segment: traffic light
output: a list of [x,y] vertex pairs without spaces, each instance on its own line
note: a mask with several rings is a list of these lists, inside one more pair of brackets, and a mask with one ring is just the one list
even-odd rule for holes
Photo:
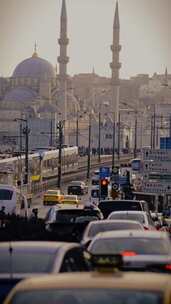
[[108,183],[109,183],[107,179],[101,179],[100,182],[100,197],[105,198],[108,196]]

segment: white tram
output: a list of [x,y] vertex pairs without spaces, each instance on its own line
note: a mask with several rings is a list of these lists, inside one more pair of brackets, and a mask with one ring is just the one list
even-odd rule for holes
[[[30,181],[34,182],[38,182],[42,180],[46,180],[57,176],[58,172],[58,161],[59,150],[53,150],[49,151],[43,151],[32,154],[29,154],[28,163],[29,161],[29,177]],[[22,183],[21,179],[24,178],[25,168],[25,155],[16,157],[8,158],[0,160],[0,184],[11,184],[16,185],[18,180]],[[72,172],[76,172],[78,168],[78,149],[79,148],[75,147],[62,148],[62,173]]]

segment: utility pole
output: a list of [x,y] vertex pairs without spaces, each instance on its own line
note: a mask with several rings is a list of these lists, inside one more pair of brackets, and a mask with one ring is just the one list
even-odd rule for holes
[[54,146],[53,145],[53,121],[51,116],[50,127],[50,147]]
[[91,157],[91,112],[89,115],[89,126],[88,141],[88,152],[87,167],[87,179],[91,178],[90,177],[90,173]]
[[118,162],[120,159],[120,112],[119,110],[118,117]]
[[155,149],[155,143],[156,129],[156,117],[155,104],[154,105],[153,120],[153,149]]
[[137,156],[137,112],[135,112],[135,120],[134,135],[134,158],[138,157]]
[[30,131],[28,127],[28,123],[27,119],[23,121],[27,122],[26,123],[26,125],[23,130],[23,134],[25,135],[25,173],[24,184],[28,184],[28,180],[29,168],[28,158],[29,150],[29,135]]
[[19,136],[20,141],[19,145],[20,149],[20,156],[22,152],[22,130],[23,132],[22,127],[22,122],[20,122],[20,129],[19,133],[20,137]]
[[78,112],[77,110],[76,124],[76,146],[79,147],[79,141],[78,137],[79,129],[79,122],[78,118],[79,120],[78,116]]
[[62,169],[62,153],[63,137],[63,122],[61,121],[60,120],[57,126],[57,127],[59,131],[59,148],[58,163],[58,180],[57,185],[60,190],[61,185],[61,181]]
[[98,122],[99,126],[98,124],[99,129],[98,138],[98,162],[100,166],[101,160],[101,113],[99,108],[99,117]]
[[115,163],[115,121],[113,118],[113,131],[112,146],[112,173],[114,171]]
[[150,145],[152,150],[153,148],[153,115],[151,115],[151,124],[150,122],[151,126],[151,129],[150,132],[151,130],[150,135]]

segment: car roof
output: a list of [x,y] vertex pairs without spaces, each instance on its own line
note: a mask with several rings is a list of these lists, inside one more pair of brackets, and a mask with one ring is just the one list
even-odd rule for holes
[[113,211],[109,214],[111,215],[116,214],[138,214],[147,215],[147,212],[143,211],[134,210],[130,210],[128,211],[125,210],[121,211]]
[[49,189],[45,192],[60,192],[60,189]]
[[70,204],[61,203],[57,205],[51,207],[50,209],[52,209],[56,211],[63,210],[69,210],[71,209],[78,210],[82,209],[80,210],[84,209],[84,205],[80,204],[79,205],[73,204],[74,205]]
[[59,242],[45,241],[13,241],[11,242],[1,242],[0,245],[0,250],[8,248],[10,249],[11,248],[24,251],[23,250],[28,251],[26,250],[31,249],[34,251],[39,250],[52,252],[58,250],[56,249],[63,248],[68,249],[80,245],[77,243]]
[[110,220],[102,220],[98,221],[100,220],[95,221],[91,221],[89,225],[100,225],[116,223],[137,223],[139,226],[139,224],[141,225],[138,221],[123,219],[119,220],[121,219],[112,219]]
[[162,239],[168,238],[168,234],[165,232],[153,231],[129,230],[120,230],[118,231],[108,231],[99,233],[96,237],[97,238],[133,238],[144,238],[159,239],[164,238]]
[[114,203],[118,202],[116,203],[120,202],[121,203],[127,202],[130,203],[128,202],[133,203],[131,202],[136,203],[147,203],[145,201],[141,200],[135,200],[121,199],[122,200],[118,199],[114,200],[110,199],[111,200],[101,200],[100,203],[103,202],[112,203],[116,202]]
[[81,272],[83,273],[70,273],[55,275],[45,276],[34,278],[27,279],[21,282],[17,285],[13,291],[19,291],[39,290],[52,289],[79,288],[83,289],[104,288],[112,288],[140,290],[149,290],[164,291],[167,287],[171,290],[171,278],[168,274],[140,273],[135,272],[123,273],[121,272],[111,273],[85,272],[87,273]]
[[83,181],[72,181],[68,184],[85,184],[85,182]]

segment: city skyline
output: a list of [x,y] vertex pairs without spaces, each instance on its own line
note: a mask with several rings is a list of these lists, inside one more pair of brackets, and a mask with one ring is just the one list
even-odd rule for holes
[[[17,64],[32,55],[35,41],[37,41],[39,56],[49,61],[55,66],[59,52],[59,47],[57,39],[59,38],[60,24],[61,0],[52,0],[47,2],[46,0],[29,1],[17,0],[1,0],[0,11],[1,24],[0,37],[0,43],[1,47],[0,56],[0,75],[7,76],[11,76],[13,71]],[[153,74],[154,72],[164,73],[166,65],[170,73],[169,56],[170,45],[169,36],[169,0],[142,0],[121,0],[119,1],[120,26],[120,30],[122,50],[120,54],[120,62],[123,64],[120,72],[120,78],[128,78],[139,73],[144,73]],[[112,54],[110,48],[113,37],[113,21],[116,1],[112,0],[66,0],[68,20],[68,37],[69,39],[68,54],[70,61],[68,65],[68,74],[72,75],[80,73],[90,73],[95,67],[95,72],[100,75],[110,77],[111,73],[109,65],[112,59]]]

